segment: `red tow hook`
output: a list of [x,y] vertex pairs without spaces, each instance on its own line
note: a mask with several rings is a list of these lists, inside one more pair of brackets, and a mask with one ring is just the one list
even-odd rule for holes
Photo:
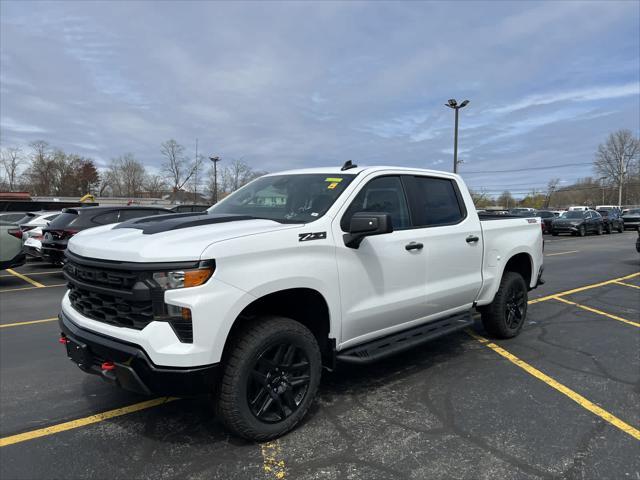
[[61,336],[58,341],[59,341],[60,344],[64,344],[65,345],[69,343],[69,341],[65,336]]
[[101,366],[101,369],[104,371],[111,371],[115,369],[116,368],[114,363],[112,362],[103,362]]

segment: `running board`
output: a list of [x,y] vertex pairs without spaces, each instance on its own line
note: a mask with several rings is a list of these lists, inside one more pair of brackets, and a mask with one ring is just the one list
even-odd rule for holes
[[437,320],[374,340],[349,348],[337,353],[336,360],[347,363],[358,364],[368,364],[410,349],[416,346],[463,329],[474,323],[471,310],[463,313]]

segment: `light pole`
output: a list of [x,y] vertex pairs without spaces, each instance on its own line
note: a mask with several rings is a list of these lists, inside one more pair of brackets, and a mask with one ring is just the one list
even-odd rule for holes
[[221,159],[217,156],[213,156],[208,158],[213,162],[214,170],[214,192],[213,205],[217,204],[218,198],[217,174],[217,164]]
[[469,100],[465,100],[458,105],[456,99],[449,99],[445,106],[446,106],[455,110],[455,116],[454,139],[454,154],[453,173],[457,173],[458,159],[457,160],[458,133],[459,113],[459,109],[464,108],[469,102]]
[[605,203],[605,186],[604,182],[607,178],[606,176],[604,177],[600,177],[599,180],[601,184],[602,194],[602,205],[606,204]]

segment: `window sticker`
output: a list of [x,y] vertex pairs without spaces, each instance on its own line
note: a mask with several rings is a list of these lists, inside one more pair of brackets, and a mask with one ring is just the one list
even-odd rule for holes
[[338,185],[338,183],[334,183],[336,182],[330,184],[326,187],[329,189],[335,189]]
[[325,179],[325,182],[338,183],[340,183],[343,179],[338,177],[334,178],[332,177],[330,177]]

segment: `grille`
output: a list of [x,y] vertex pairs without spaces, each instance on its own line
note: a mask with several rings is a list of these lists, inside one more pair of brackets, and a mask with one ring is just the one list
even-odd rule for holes
[[108,268],[113,266],[108,263],[105,267],[95,266],[97,261],[91,258],[91,266],[79,263],[70,255],[63,269],[68,285],[70,302],[74,309],[83,315],[94,320],[117,326],[141,330],[153,321],[168,321],[181,342],[186,343],[193,343],[193,329],[191,321],[169,316],[164,301],[164,292],[152,278],[152,271]]
[[132,328],[140,330],[144,328],[147,324],[154,320],[152,301],[143,301],[137,302],[124,299],[115,295],[93,292],[82,288],[76,287],[71,284],[70,289],[69,298],[73,307],[78,311],[84,315],[95,320],[114,325]]

